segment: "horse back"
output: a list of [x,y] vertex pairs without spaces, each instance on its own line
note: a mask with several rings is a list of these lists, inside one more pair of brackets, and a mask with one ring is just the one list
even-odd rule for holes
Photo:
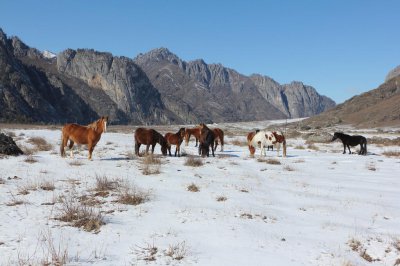
[[148,145],[153,143],[154,135],[154,131],[153,129],[137,128],[135,131],[134,138],[135,136],[135,142]]
[[76,143],[83,144],[88,144],[88,142],[89,138],[93,137],[93,132],[94,130],[85,126],[83,126],[76,124],[67,124],[62,128],[62,132],[63,136],[67,137]]

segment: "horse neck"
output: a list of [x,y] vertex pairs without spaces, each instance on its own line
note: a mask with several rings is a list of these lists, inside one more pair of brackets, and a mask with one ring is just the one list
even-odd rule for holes
[[104,124],[103,122],[99,122],[99,120],[96,124],[96,126],[97,127],[93,128],[94,132],[95,132],[99,135],[101,135],[104,131]]

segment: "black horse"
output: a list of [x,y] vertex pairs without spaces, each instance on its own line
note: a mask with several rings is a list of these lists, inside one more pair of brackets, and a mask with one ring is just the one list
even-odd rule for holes
[[343,142],[344,150],[343,154],[347,153],[346,152],[346,145],[349,151],[349,154],[351,154],[350,146],[355,146],[360,145],[360,150],[358,154],[361,155],[366,155],[367,153],[367,141],[365,137],[358,135],[351,136],[343,133],[337,132],[335,132],[332,141],[339,139]]

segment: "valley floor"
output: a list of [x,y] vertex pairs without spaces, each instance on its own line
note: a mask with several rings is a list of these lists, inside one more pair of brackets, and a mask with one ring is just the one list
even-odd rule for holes
[[[0,159],[0,265],[19,265],[49,263],[59,260],[70,265],[332,265],[400,265],[400,158],[383,156],[384,152],[399,153],[399,146],[368,145],[368,156],[342,154],[342,144],[338,142],[306,144],[301,137],[288,139],[288,155],[285,159],[270,150],[265,157],[261,157],[258,148],[254,158],[250,158],[243,133],[253,128],[249,123],[228,130],[224,151],[216,150],[216,156],[203,159],[199,157],[193,140],[183,148],[184,157],[161,157],[158,145],[153,159],[134,156],[133,130],[111,130],[103,135],[94,152],[92,161],[87,161],[87,151],[82,147],[76,150],[75,158],[60,158],[59,153],[60,129],[4,129],[1,131],[12,134],[18,145],[32,154],[16,157],[4,157]],[[76,224],[62,221],[62,216],[73,206],[92,213],[100,222]],[[144,201],[136,205],[125,204],[122,196],[136,196]],[[392,135],[370,130],[368,136],[400,137],[399,133]],[[38,143],[41,137],[49,143]],[[172,133],[178,130],[171,126]]]

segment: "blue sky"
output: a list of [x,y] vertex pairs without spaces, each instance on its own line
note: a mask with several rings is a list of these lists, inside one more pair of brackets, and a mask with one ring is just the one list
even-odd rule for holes
[[59,52],[68,48],[92,48],[96,50],[132,57],[158,47],[166,47],[185,61],[202,58],[208,63],[220,63],[246,75],[257,73],[271,77],[280,83],[288,83],[295,79],[315,87],[320,93],[332,98],[339,103],[355,95],[375,88],[383,82],[388,71],[400,64],[400,1],[390,0],[354,0],[333,1],[329,0],[255,1],[208,1],[167,0],[119,1],[81,1],[73,0],[65,1],[43,0],[41,1],[0,1],[0,26],[8,36],[16,35],[29,45],[38,49]]

